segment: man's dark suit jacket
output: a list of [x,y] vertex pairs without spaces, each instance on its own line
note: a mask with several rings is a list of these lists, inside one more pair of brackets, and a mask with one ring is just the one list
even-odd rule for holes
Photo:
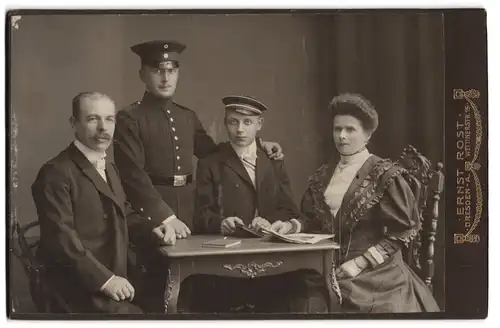
[[152,231],[156,225],[146,218],[142,218],[130,210],[114,163],[106,161],[107,183],[79,149],[73,144],[42,166],[32,187],[32,194],[37,210],[41,234],[38,255],[46,266],[48,276],[52,279],[71,307],[83,312],[131,312],[129,302],[115,302],[100,291],[101,286],[113,275],[127,278],[127,268],[129,237],[129,230],[135,232],[131,236],[133,243],[153,243]]
[[199,233],[220,233],[221,221],[227,217],[236,216],[243,220],[246,225],[250,224],[255,216],[255,209],[259,210],[257,214],[272,223],[278,220],[285,221],[300,217],[300,213],[293,200],[290,184],[283,161],[270,160],[262,149],[257,148],[256,175],[256,186],[254,186],[243,164],[229,142],[219,145],[216,151],[206,158],[199,161],[197,170],[196,185],[195,230]]

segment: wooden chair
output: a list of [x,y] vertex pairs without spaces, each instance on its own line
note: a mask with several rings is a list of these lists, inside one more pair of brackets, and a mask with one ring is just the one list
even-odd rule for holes
[[13,246],[14,254],[20,261],[29,280],[29,285],[30,295],[39,313],[72,313],[63,299],[52,286],[50,280],[46,278],[45,274],[44,265],[37,258],[35,254],[40,242],[38,237],[34,237],[32,242],[28,242],[27,233],[40,226],[38,221],[32,222],[22,227],[16,220],[15,227],[16,238],[18,242],[17,248]]
[[[439,204],[444,185],[443,163],[437,163],[435,171],[432,168],[431,162],[414,147],[410,145],[403,152],[397,162],[406,170],[405,175],[416,195],[419,216],[421,227],[416,236],[409,244],[407,249],[404,253],[405,260],[408,264],[424,281],[428,287],[432,290],[435,264],[434,261],[436,236],[438,224],[440,217],[439,208]],[[430,207],[426,206],[430,200]]]
[[[44,266],[36,256],[36,251],[40,242],[39,237],[27,237],[28,233],[39,227],[39,221],[34,221],[22,227],[16,220],[15,227],[15,236],[14,240],[17,239],[17,245],[13,245],[13,253],[20,261],[29,280],[29,289],[32,300],[36,307],[38,312],[43,313],[76,313],[75,309],[72,310],[53,286],[53,283],[46,276]],[[144,266],[140,265],[136,268],[131,266],[127,269],[131,270],[134,277],[139,277],[144,274]],[[139,278],[135,278],[134,283],[140,282]],[[135,245],[130,245],[132,250],[136,249]]]

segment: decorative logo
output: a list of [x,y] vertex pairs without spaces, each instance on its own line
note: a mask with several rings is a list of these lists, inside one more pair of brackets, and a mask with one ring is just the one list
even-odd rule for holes
[[481,182],[478,173],[482,166],[478,161],[481,146],[483,137],[483,131],[481,114],[477,103],[480,98],[480,91],[473,89],[465,91],[461,89],[454,89],[452,97],[456,100],[465,100],[464,107],[461,108],[456,121],[456,159],[458,163],[456,174],[457,193],[456,198],[456,214],[459,221],[463,223],[463,232],[454,234],[454,244],[471,243],[480,243],[480,236],[476,231],[481,219],[483,211],[483,192],[481,186]]
[[235,270],[239,270],[243,274],[250,278],[254,278],[260,274],[266,272],[268,268],[276,268],[282,265],[283,263],[282,261],[278,261],[273,263],[271,262],[267,262],[262,264],[258,264],[254,262],[249,263],[245,265],[243,264],[237,264],[233,265],[227,264],[223,265],[224,268],[231,271]]

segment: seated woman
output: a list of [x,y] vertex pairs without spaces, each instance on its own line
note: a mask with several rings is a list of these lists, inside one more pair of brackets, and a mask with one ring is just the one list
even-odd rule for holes
[[[409,267],[403,260],[401,250],[420,229],[415,197],[409,185],[402,175],[402,170],[391,162],[369,153],[366,146],[372,134],[378,126],[378,114],[370,102],[356,94],[343,94],[334,98],[331,105],[333,112],[333,136],[336,147],[340,155],[340,162],[324,164],[309,178],[309,185],[302,200],[301,208],[305,217],[301,222],[300,232],[334,233],[336,241],[342,246],[337,261],[336,277],[342,300],[342,310],[348,312],[427,312],[440,311],[431,292],[420,278]],[[276,222],[273,228],[286,233],[294,226],[288,222]]]

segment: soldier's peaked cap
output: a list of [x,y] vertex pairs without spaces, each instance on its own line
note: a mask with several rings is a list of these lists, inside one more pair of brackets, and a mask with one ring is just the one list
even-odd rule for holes
[[141,43],[131,46],[131,50],[140,57],[142,62],[154,67],[158,67],[160,63],[167,62],[180,62],[180,55],[186,47],[185,45],[177,41],[169,40],[154,40],[150,41]]

